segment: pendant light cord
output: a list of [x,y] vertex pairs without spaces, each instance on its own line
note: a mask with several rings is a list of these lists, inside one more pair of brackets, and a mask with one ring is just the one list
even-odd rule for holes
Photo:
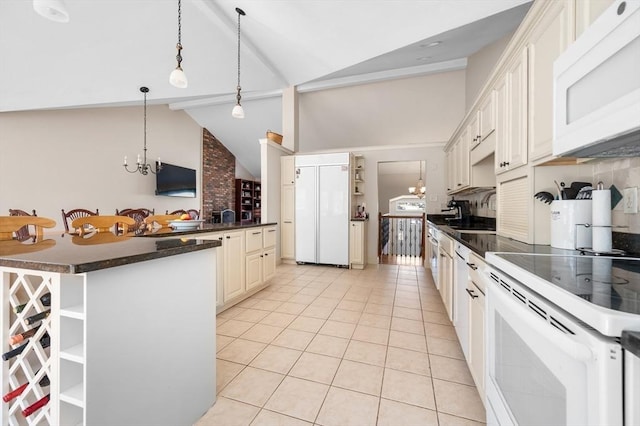
[[181,67],[182,56],[181,55],[182,46],[181,41],[181,0],[178,0],[178,42],[176,47],[177,47],[178,52],[176,56],[176,59],[178,63],[178,67]]
[[241,91],[240,82],[240,41],[241,33],[240,22],[240,18],[244,13],[240,8],[235,8],[238,13],[237,39],[237,85],[238,95],[237,93],[238,104],[240,101],[240,89]]

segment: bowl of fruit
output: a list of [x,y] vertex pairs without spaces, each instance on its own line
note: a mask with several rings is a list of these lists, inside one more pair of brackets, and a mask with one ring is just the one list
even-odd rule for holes
[[176,230],[190,230],[197,229],[201,224],[205,222],[204,220],[200,220],[192,219],[189,214],[182,214],[179,219],[176,219],[168,221],[171,227]]

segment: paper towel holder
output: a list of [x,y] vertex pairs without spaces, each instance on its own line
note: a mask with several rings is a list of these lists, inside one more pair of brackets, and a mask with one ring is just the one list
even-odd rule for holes
[[[624,256],[627,254],[624,250],[612,248],[610,252],[603,252],[595,251],[590,247],[575,247],[575,250],[579,251],[583,254],[592,254],[597,256],[601,255],[604,256],[611,255],[620,256]],[[594,225],[587,223],[583,224],[576,224],[576,234],[580,225],[586,228],[628,228],[628,226],[615,226],[613,225],[603,226]]]

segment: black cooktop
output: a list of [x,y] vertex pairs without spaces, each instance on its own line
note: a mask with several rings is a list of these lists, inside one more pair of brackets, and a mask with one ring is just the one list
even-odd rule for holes
[[539,255],[508,253],[497,253],[498,256],[535,275],[559,287],[596,305],[615,310],[640,315],[640,258],[608,257],[579,255],[575,256]]

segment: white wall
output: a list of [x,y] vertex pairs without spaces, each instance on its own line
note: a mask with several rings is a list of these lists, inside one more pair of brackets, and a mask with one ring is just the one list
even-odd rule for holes
[[465,111],[465,71],[454,71],[429,75],[319,91],[302,93],[299,97],[300,116],[299,125],[299,152],[310,152],[323,149],[343,149],[349,147],[386,146],[397,144],[410,144],[439,143],[448,140],[456,127],[462,119]]
[[49,217],[57,222],[56,229],[63,229],[61,209],[69,210],[75,208],[99,209],[101,214],[115,214],[115,209],[130,207],[155,208],[156,213],[164,214],[165,210],[200,208],[201,192],[201,151],[202,129],[184,111],[172,111],[165,105],[147,107],[147,145],[149,163],[161,157],[162,161],[197,170],[198,188],[197,198],[182,198],[155,196],[155,175],[126,174],[122,165],[124,156],[127,155],[129,164],[135,163],[137,153],[142,154],[143,140],[143,111],[141,106],[129,107],[0,113],[0,215],[8,215],[8,209],[16,208],[28,211],[36,208],[38,216]]
[[512,32],[491,44],[481,49],[467,58],[466,79],[465,86],[466,106],[465,110],[468,111],[471,107],[481,89],[486,82],[489,75],[495,66],[499,58],[504,51],[514,32]]

